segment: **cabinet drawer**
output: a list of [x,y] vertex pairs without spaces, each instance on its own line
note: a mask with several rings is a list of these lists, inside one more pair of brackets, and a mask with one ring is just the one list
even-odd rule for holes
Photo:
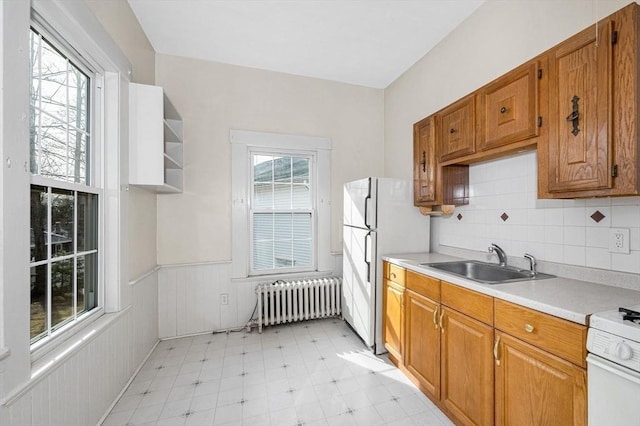
[[545,350],[579,366],[586,367],[586,337],[587,327],[505,301],[495,299],[495,327],[522,340]]
[[493,325],[493,298],[489,296],[443,281],[441,283],[441,303],[466,314],[487,324]]
[[388,262],[384,262],[383,267],[383,277],[400,285],[404,287],[406,282],[406,273],[407,271],[403,268],[396,265]]
[[411,271],[407,271],[406,278],[406,288],[435,301],[440,301],[440,280],[436,279]]

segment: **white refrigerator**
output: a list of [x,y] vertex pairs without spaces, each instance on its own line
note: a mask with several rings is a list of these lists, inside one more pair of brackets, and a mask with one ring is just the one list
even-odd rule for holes
[[343,317],[358,334],[369,348],[377,354],[386,352],[382,339],[382,254],[429,252],[430,230],[430,218],[420,214],[419,209],[413,206],[413,191],[411,182],[399,179],[370,177],[344,184],[343,247],[343,286],[342,303]]

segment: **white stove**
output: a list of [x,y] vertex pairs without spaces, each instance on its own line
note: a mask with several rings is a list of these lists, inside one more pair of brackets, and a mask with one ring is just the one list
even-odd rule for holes
[[588,369],[588,417],[590,426],[613,425],[640,426],[640,305],[594,314],[590,318],[590,326],[587,337],[587,348],[590,353],[587,357]]

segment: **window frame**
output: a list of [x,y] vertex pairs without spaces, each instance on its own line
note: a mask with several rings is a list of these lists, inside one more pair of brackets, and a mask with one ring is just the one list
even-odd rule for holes
[[[45,0],[30,0],[30,17],[21,22],[26,31],[36,22],[59,42],[63,43],[85,60],[102,77],[98,88],[102,100],[94,105],[93,136],[100,139],[100,161],[94,165],[94,176],[100,179],[103,196],[99,208],[102,215],[99,238],[103,259],[108,259],[108,263],[103,261],[98,272],[102,284],[99,295],[102,305],[76,325],[35,350],[31,350],[29,339],[16,333],[4,334],[5,341],[20,342],[20,350],[31,354],[32,377],[46,369],[57,359],[70,351],[87,337],[82,332],[94,333],[90,326],[105,314],[121,312],[130,305],[128,252],[127,236],[128,220],[128,106],[128,91],[131,74],[131,64],[120,48],[103,28],[99,20],[83,2],[64,2]],[[22,254],[29,252],[29,239],[19,235],[29,235],[28,204],[31,179],[28,166],[30,157],[28,145],[20,138],[11,144],[15,149],[20,164],[25,163],[25,179],[11,182],[10,189],[1,199],[5,200],[20,200],[21,211],[28,217],[19,221],[20,232],[12,235],[19,243],[21,250],[12,255],[13,261],[4,264],[4,277],[20,277],[25,283],[30,278],[29,257]],[[29,305],[25,303],[18,313],[11,318],[26,328],[30,322]],[[13,79],[26,89],[31,84],[28,73],[9,70]],[[12,136],[20,133],[28,138],[29,127],[26,122],[21,132],[3,132]],[[26,286],[20,292],[20,301],[29,301],[29,290]],[[29,107],[27,90],[24,100],[24,109]],[[28,53],[21,56],[27,66]],[[5,94],[3,101],[6,106],[9,99]],[[11,93],[23,93],[14,89]]]
[[[232,202],[231,213],[232,234],[231,253],[231,280],[239,280],[264,277],[268,276],[273,279],[301,276],[308,277],[319,276],[334,272],[335,268],[335,260],[331,250],[331,139],[323,137],[272,133],[231,129],[229,134],[231,147]],[[270,150],[279,151],[301,151],[314,153],[316,160],[315,170],[317,183],[315,195],[316,219],[315,269],[304,272],[284,272],[278,271],[269,275],[250,275],[250,253],[249,200],[250,196],[249,169],[250,157],[249,153],[251,149],[262,151]]]
[[[104,98],[101,89],[104,85],[104,71],[83,56],[62,36],[58,33],[38,14],[33,9],[29,31],[34,31],[62,56],[88,77],[90,84],[88,88],[88,131],[89,137],[87,145],[86,184],[56,179],[45,175],[35,174],[29,169],[30,180],[29,191],[35,186],[46,187],[49,200],[47,204],[47,230],[51,232],[51,191],[58,189],[74,192],[74,251],[70,258],[76,259],[81,255],[77,251],[77,239],[75,233],[77,226],[77,192],[97,195],[98,203],[96,237],[98,241],[96,250],[97,274],[95,296],[97,305],[80,315],[75,312],[71,320],[67,320],[58,326],[50,323],[51,311],[51,298],[47,295],[47,319],[46,334],[35,341],[29,339],[30,351],[36,359],[74,334],[81,325],[98,317],[104,313],[104,243],[103,170],[103,159],[101,154],[104,150],[102,137],[103,111]],[[34,262],[29,261],[29,269],[45,263],[51,272],[51,264],[62,260],[52,256],[49,248],[46,259]],[[77,268],[74,267],[73,285],[74,289],[74,300],[77,296]],[[47,292],[51,291],[52,277],[48,273]],[[32,85],[32,76],[30,75],[28,84]],[[31,114],[31,102],[29,102],[29,109]]]
[[[257,276],[317,271],[317,195],[317,182],[316,169],[317,167],[316,152],[290,149],[272,149],[256,147],[250,147],[248,154],[248,171],[249,171],[247,192],[249,195],[248,201],[249,211],[248,230],[249,238],[249,276]],[[311,213],[311,236],[312,242],[311,265],[299,267],[263,269],[257,270],[254,266],[254,215],[262,213]],[[253,205],[254,199],[254,176],[253,157],[256,155],[264,155],[305,158],[309,159],[310,170],[309,175],[311,190],[311,204],[309,209],[258,209]]]

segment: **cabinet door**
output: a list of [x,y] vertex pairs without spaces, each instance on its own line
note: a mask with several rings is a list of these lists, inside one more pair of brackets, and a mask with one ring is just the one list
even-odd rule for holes
[[443,307],[441,362],[441,401],[447,410],[457,419],[458,423],[466,425],[492,425],[494,421],[494,393],[493,348],[493,328],[472,318],[451,309]]
[[435,141],[435,125],[433,117],[427,117],[414,125],[414,141],[413,162],[414,180],[414,205],[419,206],[432,204],[436,202],[436,181],[437,175],[436,164]]
[[402,363],[403,320],[403,299],[404,289],[389,280],[384,280],[383,299],[383,338],[385,347],[397,363]]
[[471,95],[462,99],[443,110],[437,115],[438,119],[438,144],[439,160],[442,162],[470,154],[475,153],[475,96]]
[[438,308],[439,304],[417,293],[407,290],[405,294],[406,299],[405,308],[404,365],[419,383],[422,391],[430,394],[437,401],[440,396],[440,332],[437,320]]
[[496,339],[500,339],[496,353],[499,361],[495,368],[496,402],[496,425],[517,425],[521,426],[532,425],[585,425],[587,421],[586,390],[586,374],[585,370],[537,348],[503,333],[497,333]]
[[505,75],[481,90],[479,97],[480,123],[482,130],[479,135],[478,145],[480,149],[485,150],[534,137],[538,135],[538,127],[537,123],[538,111],[537,95],[538,85],[538,65],[535,61],[530,64],[519,68]]
[[549,93],[548,184],[550,192],[593,190],[612,187],[612,179],[610,170],[612,151],[611,115],[612,107],[612,45],[611,41],[612,23],[608,20],[599,25],[597,37],[593,26],[562,43],[550,53],[549,64]]

